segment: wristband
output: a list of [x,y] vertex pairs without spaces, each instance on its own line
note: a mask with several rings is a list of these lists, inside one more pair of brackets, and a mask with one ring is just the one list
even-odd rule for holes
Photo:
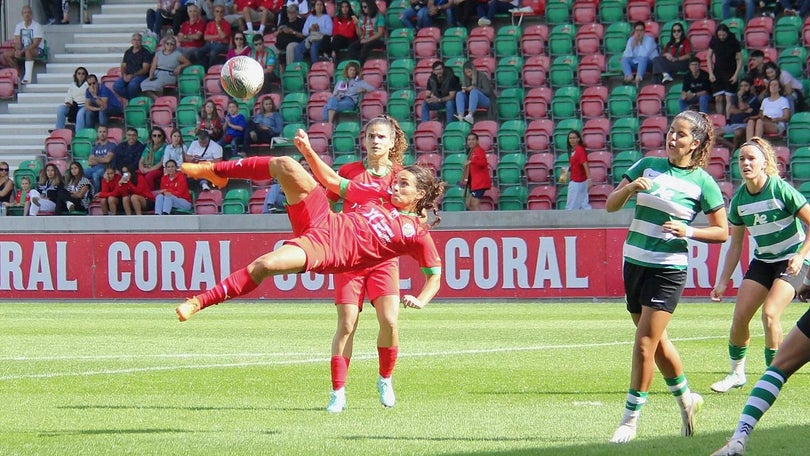
[[693,238],[695,229],[693,227],[689,226],[686,227],[684,238]]
[[806,276],[802,278],[802,284],[806,286],[810,286],[810,279]]

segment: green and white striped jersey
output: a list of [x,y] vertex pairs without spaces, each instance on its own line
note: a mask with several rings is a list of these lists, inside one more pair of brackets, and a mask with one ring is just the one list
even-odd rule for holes
[[686,239],[677,237],[663,231],[663,224],[668,221],[679,221],[690,224],[699,212],[712,213],[725,205],[722,194],[715,180],[703,168],[689,169],[676,167],[670,164],[667,158],[653,157],[644,157],[626,171],[625,176],[631,181],[641,177],[652,179],[653,185],[650,190],[637,193],[637,200],[634,218],[630,226],[623,250],[625,261],[648,267],[661,268],[686,269],[688,262],[688,248]]
[[776,262],[786,260],[796,254],[805,239],[805,233],[796,214],[807,202],[804,196],[792,186],[777,176],[770,176],[762,190],[756,194],[751,194],[744,184],[735,193],[730,202],[728,216],[730,223],[737,226],[745,225],[756,243],[754,258],[766,262]]

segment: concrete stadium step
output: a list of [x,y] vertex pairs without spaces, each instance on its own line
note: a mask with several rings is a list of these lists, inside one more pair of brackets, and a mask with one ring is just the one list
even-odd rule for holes
[[[67,81],[72,80],[72,75],[75,69],[79,65],[75,63],[48,63],[46,66],[48,74],[54,72],[68,74],[70,75]],[[105,75],[111,66],[116,66],[120,65],[120,61],[116,64],[111,65],[108,63],[90,63],[83,65],[89,72],[99,75]]]
[[[4,139],[9,140],[9,144],[15,147],[26,146],[36,146],[41,150],[44,146],[44,141],[48,134],[48,127],[43,125],[41,129],[38,133],[31,133],[23,135],[22,134],[14,135],[4,135]],[[49,128],[53,128],[52,124]]]
[[18,94],[18,103],[23,104],[23,103],[40,104],[50,103],[54,107],[64,100],[64,93],[48,92],[34,92],[26,90],[26,91]]
[[54,102],[32,103],[29,102],[12,104],[8,105],[8,113],[10,114],[23,115],[29,119],[31,115],[40,114],[48,114],[55,122],[56,106],[64,99],[56,101],[56,105]]
[[38,73],[35,79],[36,83],[24,88],[23,92],[36,91],[44,91],[37,88],[42,85],[48,87],[56,85],[60,87],[62,92],[67,92],[67,85],[72,81],[73,75],[73,70],[69,73],[58,72]]
[[38,146],[23,145],[21,146],[14,146],[0,145],[0,158],[9,162],[11,166],[13,159],[15,167],[20,161],[31,159],[39,155],[43,155],[43,143]]
[[[120,24],[117,32],[93,33],[81,33],[74,35],[73,44],[89,44],[97,46],[103,46],[107,44],[118,45],[124,45],[128,48],[131,44],[131,35],[135,32],[142,31],[144,27],[140,30],[126,31],[127,30],[122,31]],[[89,52],[94,52],[93,49],[88,49]]]
[[[23,135],[40,134],[44,133],[47,134],[49,129],[53,129],[53,125],[48,126],[51,122],[46,123],[42,122],[30,122],[23,124],[15,125],[11,124],[7,125],[0,125],[0,133],[5,138],[9,135]],[[52,116],[55,121],[55,114]]]
[[145,8],[139,13],[120,13],[110,14],[104,13],[94,16],[93,22],[99,24],[120,24],[123,26],[131,27],[135,24],[139,24],[132,29],[131,32],[141,31],[146,28],[146,10],[149,8]]
[[47,74],[44,73],[37,75],[37,83],[28,85],[24,89],[24,93],[57,93],[63,96],[66,94],[68,81],[72,80],[72,75],[68,75],[59,80],[59,83],[43,83],[42,78]]
[[65,44],[66,53],[58,53],[53,55],[48,62],[59,63],[74,62],[79,64],[90,62],[120,62],[124,53],[130,46],[114,43],[102,45],[98,45],[79,43],[81,44]]
[[[3,126],[13,125],[18,126],[22,124],[30,124],[43,125],[47,124],[54,125],[56,118],[56,111],[54,106],[51,109],[29,114],[25,116],[23,116],[16,114],[0,114],[0,125]],[[53,128],[52,126],[47,128]]]

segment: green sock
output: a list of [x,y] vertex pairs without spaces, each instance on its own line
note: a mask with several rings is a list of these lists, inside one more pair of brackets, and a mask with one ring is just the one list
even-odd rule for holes
[[766,348],[765,347],[764,352],[766,367],[771,365],[772,362],[776,355],[777,351],[777,349]]
[[773,367],[768,367],[763,375],[760,379],[754,386],[749,396],[740,418],[737,428],[732,438],[740,438],[747,439],[749,435],[765,412],[771,407],[776,400],[784,384],[787,380],[785,374],[778,369]]
[[747,351],[748,346],[736,346],[729,343],[728,350],[729,356],[731,360],[739,360],[745,358]]

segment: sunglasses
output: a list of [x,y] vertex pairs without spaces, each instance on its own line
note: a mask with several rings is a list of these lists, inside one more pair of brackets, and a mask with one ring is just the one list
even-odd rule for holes
[[9,170],[9,168],[0,168],[0,172],[8,172]]
[[88,85],[90,86],[94,86],[98,83],[96,82],[88,82]]
[[152,134],[151,137],[156,138],[161,138],[164,136],[161,134]]

